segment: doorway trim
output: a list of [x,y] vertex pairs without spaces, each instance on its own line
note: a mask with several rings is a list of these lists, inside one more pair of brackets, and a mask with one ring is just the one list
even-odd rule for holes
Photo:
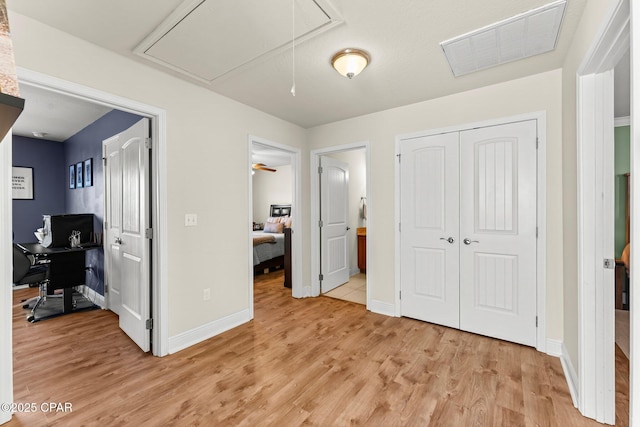
[[[631,26],[628,0],[618,0],[612,8],[608,18],[591,45],[577,71],[576,80],[577,90],[577,170],[578,198],[577,202],[578,304],[578,368],[577,377],[567,377],[575,404],[583,415],[611,425],[615,423],[615,358],[614,353],[615,331],[614,327],[613,274],[603,267],[603,258],[613,258],[613,244],[612,209],[602,197],[594,197],[601,194],[612,198],[613,190],[613,133],[614,129],[613,94],[613,68],[630,46]],[[630,394],[633,398],[633,357],[635,353],[632,348]],[[631,322],[631,344],[633,345],[634,317],[632,313]],[[632,147],[631,170],[635,173]],[[630,298],[640,302],[636,295],[632,293]],[[630,414],[634,413],[632,404],[630,400]],[[598,167],[597,159],[602,159],[602,165]],[[633,250],[631,265],[639,265],[634,263]],[[633,227],[631,241],[635,241]],[[631,200],[633,205],[635,197],[632,193]],[[563,359],[563,367],[568,363]],[[633,112],[633,94],[631,100]]]
[[[295,298],[305,297],[302,284],[302,258],[301,254],[302,242],[302,216],[300,211],[302,206],[301,199],[301,151],[299,148],[278,143],[252,135],[248,135],[248,184],[249,188],[248,195],[248,224],[252,224],[253,214],[253,191],[252,168],[252,148],[254,143],[269,147],[287,153],[290,157],[291,164],[292,186],[292,238],[291,242],[292,246],[291,254],[292,270],[292,296]],[[250,320],[254,318],[253,258],[251,229],[248,225],[248,261],[249,281],[248,285],[249,295]]]
[[[367,206],[367,214],[366,265],[371,267],[370,258],[370,245],[373,226],[374,200],[371,184],[371,170],[370,145],[369,141],[365,141],[311,150],[310,155],[310,202],[311,210],[310,214],[311,236],[311,285],[305,288],[305,296],[316,297],[320,295],[320,235],[318,226],[320,219],[320,181],[319,176],[320,158],[325,155],[361,149],[365,149],[365,155]],[[385,307],[389,304],[374,301],[371,297],[369,268],[367,268],[366,285],[366,308],[371,311],[387,315],[394,315]]]
[[457,132],[483,127],[488,127],[523,121],[536,120],[536,125],[538,138],[537,161],[537,219],[538,235],[536,253],[536,311],[538,324],[536,334],[536,349],[541,352],[556,356],[560,355],[560,346],[558,340],[548,340],[546,328],[546,288],[547,284],[546,269],[547,244],[546,233],[546,212],[547,208],[546,197],[546,165],[547,127],[545,111],[536,112],[472,123],[456,125],[444,128],[434,129],[396,136],[395,151],[396,155],[395,166],[395,305],[396,316],[401,317],[401,309],[400,292],[401,288],[400,253],[401,238],[400,233],[400,191],[401,187],[400,172],[400,145],[403,140],[446,133]]
[[152,331],[152,354],[156,356],[164,356],[168,354],[168,248],[166,244],[167,238],[167,203],[166,148],[167,144],[166,131],[166,114],[165,110],[95,89],[23,68],[17,66],[17,73],[19,82],[51,91],[63,94],[142,116],[150,118],[152,125],[152,133],[154,140],[151,162],[151,181],[153,238],[151,239],[152,251],[151,294],[151,308],[154,321],[154,327]]

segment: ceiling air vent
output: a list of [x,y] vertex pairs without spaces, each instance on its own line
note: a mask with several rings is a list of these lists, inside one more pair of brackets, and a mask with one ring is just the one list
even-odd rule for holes
[[566,0],[560,0],[465,34],[440,43],[455,77],[550,51],[555,49],[566,5]]

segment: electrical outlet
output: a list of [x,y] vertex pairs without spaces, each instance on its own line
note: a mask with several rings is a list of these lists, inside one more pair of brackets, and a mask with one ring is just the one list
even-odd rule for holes
[[197,224],[197,214],[185,214],[185,226],[196,226]]
[[205,288],[204,291],[203,296],[203,300],[206,301],[210,300],[211,299],[210,288]]

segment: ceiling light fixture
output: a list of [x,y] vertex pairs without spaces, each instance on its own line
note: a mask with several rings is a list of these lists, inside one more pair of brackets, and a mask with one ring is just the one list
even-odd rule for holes
[[332,66],[342,75],[350,79],[362,72],[370,62],[370,56],[365,52],[358,49],[348,48],[336,53],[333,57],[331,61]]

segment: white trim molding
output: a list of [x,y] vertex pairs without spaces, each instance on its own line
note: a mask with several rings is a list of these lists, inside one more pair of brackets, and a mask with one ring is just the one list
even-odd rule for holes
[[565,343],[561,343],[561,354],[559,355],[561,363],[563,370],[574,406],[577,407],[578,395],[578,378],[576,374],[576,371],[568,355],[568,352],[564,344]]
[[[12,196],[11,192],[12,136],[10,131],[0,143],[0,215],[3,219],[0,223],[0,243],[5,249],[0,251],[0,294],[0,379],[0,403],[13,402],[13,370],[12,339],[12,307],[13,295],[12,286],[8,285],[13,282],[11,273],[13,268],[12,259]],[[12,415],[10,411],[0,411],[0,425],[11,420]]]
[[382,301],[373,299],[369,299],[367,306],[368,310],[374,313],[380,314],[392,317],[400,317],[396,313],[396,304],[389,303]]
[[618,117],[614,119],[614,127],[617,127],[630,126],[631,122],[631,117],[629,116],[625,116],[627,117]]
[[250,321],[252,314],[249,309],[245,309],[209,323],[171,337],[168,340],[168,348],[169,354],[173,354],[177,352],[206,340]]
[[87,298],[88,300],[102,308],[106,308],[106,304],[105,297],[97,292],[93,289],[88,286],[84,285],[76,286],[76,290]]

